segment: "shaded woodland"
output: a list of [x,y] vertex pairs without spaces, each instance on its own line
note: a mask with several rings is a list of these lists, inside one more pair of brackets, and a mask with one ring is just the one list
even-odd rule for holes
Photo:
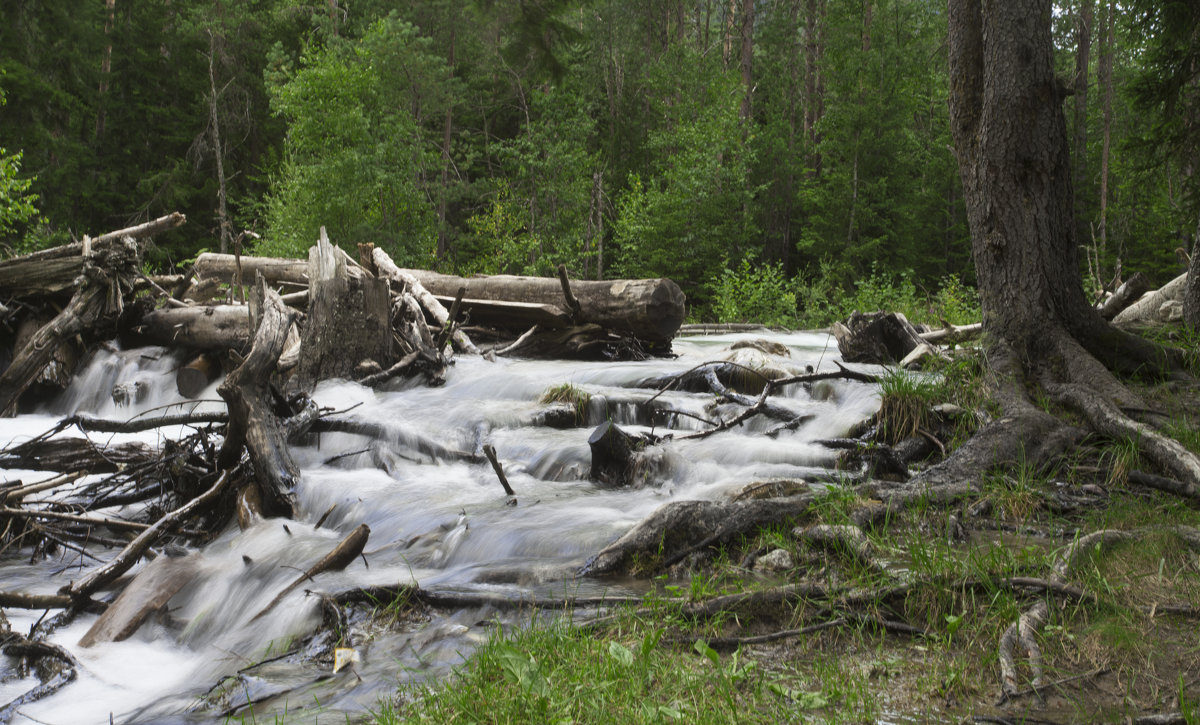
[[[405,266],[455,273],[551,273],[561,263],[580,279],[669,276],[684,288],[698,316],[715,316],[713,296],[724,269],[776,262],[805,307],[848,293],[874,273],[932,291],[952,279],[974,285],[962,188],[951,147],[946,5],[931,0],[718,2],[431,2],[395,9],[388,3],[290,0],[76,3],[17,0],[0,9],[0,86],[8,102],[0,108],[6,197],[0,240],[13,251],[29,251],[182,211],[192,223],[158,240],[147,259],[157,267],[184,266],[203,250],[301,257],[323,224],[340,243],[373,242]],[[1191,12],[1148,4],[1082,0],[1054,5],[1055,64],[1068,114],[1081,270],[1096,289],[1141,270],[1158,286],[1182,270],[1196,229],[1194,93],[1187,94]]]

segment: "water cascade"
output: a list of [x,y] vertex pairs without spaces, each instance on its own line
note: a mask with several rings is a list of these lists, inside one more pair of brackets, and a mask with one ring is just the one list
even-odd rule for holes
[[[721,498],[756,480],[819,478],[834,464],[834,453],[813,441],[840,435],[875,411],[879,396],[872,385],[840,379],[790,387],[774,403],[809,415],[807,422],[770,438],[761,433],[774,422],[760,418],[705,439],[665,442],[647,486],[606,490],[589,481],[589,432],[607,420],[630,432],[677,433],[702,429],[715,414],[712,394],[645,389],[646,382],[729,356],[731,344],[761,334],[679,338],[674,359],[605,363],[458,358],[443,386],[373,390],[345,381],[324,381],[313,395],[319,405],[386,434],[375,438],[343,432],[315,434],[293,451],[302,469],[297,520],[265,519],[242,531],[233,522],[203,549],[166,548],[150,563],[166,572],[185,571],[189,581],[128,640],[79,646],[97,616],[84,613],[50,637],[79,660],[77,679],[51,697],[22,705],[12,719],[61,724],[118,722],[212,722],[230,715],[330,723],[360,717],[400,683],[444,675],[496,626],[519,626],[528,621],[528,608],[485,605],[450,608],[416,622],[373,616],[338,633],[356,661],[334,673],[330,661],[331,639],[320,594],[412,583],[429,592],[494,594],[499,602],[555,596],[592,597],[636,596],[646,591],[647,583],[575,576],[588,559],[662,504],[672,500]],[[179,399],[171,373],[181,362],[163,349],[109,350],[99,351],[62,395],[38,413],[0,420],[0,450],[51,429],[62,417],[81,413],[114,420],[173,412],[224,411],[215,383],[194,402]],[[51,594],[113,552],[99,546],[31,558],[29,547],[11,546],[0,554],[3,590]],[[837,348],[824,333],[771,334],[788,354],[753,353],[765,364],[791,374],[833,369]],[[264,617],[255,617],[303,571],[363,523],[371,528],[366,550],[345,569],[322,574],[296,587]],[[39,684],[34,674],[16,672],[16,658],[1,657],[0,706]],[[134,434],[88,434],[99,446],[137,440],[155,447],[192,429],[175,427]],[[591,397],[571,403],[540,403],[547,390],[567,383]],[[515,506],[480,451],[492,444],[515,493]],[[11,630],[28,633],[43,612],[5,609]],[[53,476],[45,472],[0,469],[0,481],[36,482]],[[569,427],[546,425],[549,409],[577,418]],[[122,405],[113,402],[113,387],[127,391]],[[386,613],[389,602],[379,601],[375,613]]]

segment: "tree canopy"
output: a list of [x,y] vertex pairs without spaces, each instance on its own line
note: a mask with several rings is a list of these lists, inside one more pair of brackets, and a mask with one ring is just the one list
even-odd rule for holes
[[[945,280],[974,281],[962,188],[951,149],[946,8],[942,0],[764,0],[737,2],[570,0],[440,0],[397,8],[384,2],[173,0],[89,2],[15,0],[0,10],[0,82],[9,102],[0,109],[0,238],[12,250],[36,248],[174,211],[185,211],[193,222],[159,243],[158,263],[179,264],[238,235],[257,253],[294,254],[311,243],[322,224],[339,243],[374,241],[405,263],[460,272],[548,272],[561,262],[583,277],[672,276],[702,312],[713,309],[724,272],[771,263],[799,284],[817,275],[847,291],[882,269],[932,291]],[[1078,96],[1063,101],[1073,112],[1077,235],[1092,288],[1139,269],[1162,281],[1182,269],[1177,249],[1190,250],[1197,217],[1194,159],[1197,45],[1192,4],[1074,0],[1054,5],[1055,72]]]

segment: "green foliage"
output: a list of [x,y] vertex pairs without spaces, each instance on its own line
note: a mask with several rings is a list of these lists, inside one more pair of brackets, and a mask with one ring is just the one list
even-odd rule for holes
[[749,260],[743,260],[738,271],[724,270],[716,285],[713,305],[719,322],[756,322],[772,326],[793,326],[796,320],[796,293],[792,290],[780,264],[766,264],[752,268]]
[[[745,662],[737,655],[723,658],[702,640],[696,640],[692,649],[696,656],[685,656],[658,646],[664,632],[661,626],[633,619],[626,623],[624,636],[607,640],[561,623],[505,635],[497,631],[448,683],[428,688],[416,688],[382,707],[375,720],[384,725],[401,723],[524,722],[552,723],[585,722],[664,723],[778,722],[786,719],[793,683],[765,676],[752,662]],[[808,707],[818,707],[825,703],[807,701]]]
[[913,373],[897,368],[889,368],[880,380],[880,409],[877,416],[881,435],[885,442],[893,445],[914,435],[921,429],[927,429],[932,418],[932,406],[938,403],[941,392],[935,381],[923,375]]
[[9,155],[6,149],[0,146],[0,239],[13,232],[16,227],[36,220],[39,214],[34,204],[38,198],[37,194],[29,193],[34,178],[19,178],[22,154],[19,152]]
[[550,259],[543,254],[543,243],[538,235],[529,231],[526,225],[524,209],[512,199],[507,186],[502,186],[490,203],[486,211],[472,216],[467,222],[471,234],[460,246],[460,253],[463,247],[474,250],[476,256],[460,263],[460,270],[469,273],[496,274],[552,275],[554,268]]
[[303,256],[323,225],[336,243],[347,245],[371,241],[391,252],[399,264],[419,265],[428,259],[435,233],[434,213],[418,181],[424,171],[435,164],[410,109],[421,100],[446,103],[441,97],[450,81],[443,61],[431,53],[429,39],[421,37],[414,26],[391,16],[373,25],[358,43],[328,41],[323,47],[314,45],[305,52],[299,69],[273,88],[272,107],[288,121],[284,166],[273,184],[267,205],[267,235],[258,252],[282,256]]

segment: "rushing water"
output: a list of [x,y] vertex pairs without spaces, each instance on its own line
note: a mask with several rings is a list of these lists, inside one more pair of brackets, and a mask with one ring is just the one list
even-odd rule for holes
[[[82,648],[77,643],[96,619],[86,615],[54,633],[51,640],[68,648],[80,662],[79,678],[54,696],[20,708],[28,720],[59,725],[114,722],[210,722],[250,700],[255,719],[341,722],[358,717],[400,682],[445,674],[498,622],[514,622],[517,615],[476,607],[400,627],[352,627],[347,637],[360,654],[355,666],[332,675],[329,666],[297,656],[253,668],[227,682],[225,698],[214,708],[199,699],[224,677],[304,642],[321,624],[320,604],[303,589],[332,593],[356,587],[417,582],[422,588],[521,595],[636,593],[638,585],[574,578],[584,561],[669,500],[721,497],[754,480],[803,477],[832,464],[832,454],[812,441],[841,434],[878,407],[874,387],[842,380],[789,388],[777,403],[814,416],[807,424],[771,439],[760,433],[776,423],[762,419],[700,441],[673,441],[663,447],[662,485],[632,490],[604,490],[587,481],[589,427],[560,430],[532,424],[546,389],[568,382],[592,394],[589,417],[610,420],[631,431],[697,430],[705,425],[694,417],[647,413],[643,403],[656,392],[636,387],[646,380],[730,356],[794,373],[832,369],[837,348],[824,333],[770,334],[790,350],[789,356],[769,356],[747,349],[730,352],[730,343],[762,335],[728,335],[678,339],[675,359],[625,363],[584,363],[458,358],[443,387],[375,391],[342,381],[324,382],[313,395],[321,406],[350,411],[342,415],[387,426],[392,435],[386,446],[352,434],[322,434],[314,444],[293,449],[303,472],[297,492],[301,512],[297,521],[265,520],[243,531],[233,524],[204,549],[180,554],[197,575],[169,603],[167,615],[153,618],[128,640]],[[47,430],[62,416],[75,413],[122,419],[179,403],[186,410],[224,410],[212,385],[200,402],[180,402],[171,372],[179,362],[162,349],[99,352],[79,374],[70,388],[43,412],[0,421],[0,448]],[[28,549],[0,553],[0,590],[51,593],[95,564],[72,552],[31,563]],[[362,522],[372,529],[364,556],[342,571],[326,573],[298,588],[266,617],[250,621],[283,588]],[[489,465],[433,458],[423,440],[474,454],[487,442],[495,446],[519,501],[511,507]],[[712,394],[667,392],[654,405],[711,419]],[[13,661],[0,656],[0,706],[38,683],[34,678],[12,680]],[[154,443],[191,432],[180,427],[133,435],[90,434],[99,445],[131,439]],[[119,408],[111,399],[113,385],[137,382],[133,403]],[[6,610],[13,629],[27,631],[42,613]],[[49,479],[48,472],[0,470],[0,481]]]

